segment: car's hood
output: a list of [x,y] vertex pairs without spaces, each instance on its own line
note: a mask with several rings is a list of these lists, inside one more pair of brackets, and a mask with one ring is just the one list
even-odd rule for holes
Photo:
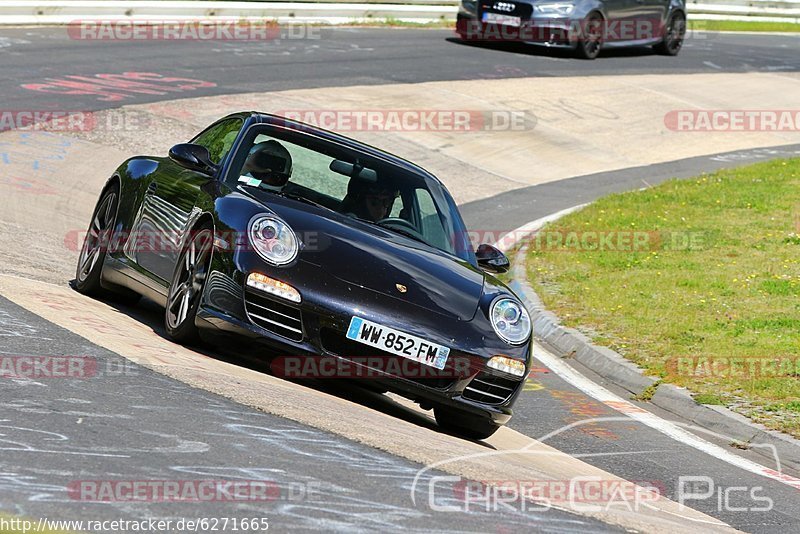
[[303,243],[298,260],[318,267],[320,277],[331,276],[348,283],[395,299],[398,309],[409,305],[465,321],[473,318],[483,291],[484,277],[483,272],[464,261],[383,228],[323,209],[273,195],[264,198],[266,205],[290,225]]

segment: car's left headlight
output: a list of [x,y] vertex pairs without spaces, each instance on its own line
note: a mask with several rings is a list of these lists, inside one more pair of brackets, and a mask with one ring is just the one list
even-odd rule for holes
[[293,261],[299,252],[299,242],[293,230],[283,220],[271,215],[256,216],[250,221],[248,234],[251,244],[259,255],[269,263],[278,266],[287,264]]
[[570,15],[574,8],[574,4],[570,3],[544,3],[542,4],[535,4],[534,7],[535,12],[543,14]]
[[493,327],[498,336],[509,344],[520,344],[526,341],[529,337],[531,333],[531,322],[529,314],[522,304],[515,300],[507,297],[499,297],[491,304],[489,317]]

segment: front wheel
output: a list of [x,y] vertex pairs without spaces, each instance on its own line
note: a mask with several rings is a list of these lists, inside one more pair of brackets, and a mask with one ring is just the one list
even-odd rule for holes
[[182,344],[191,344],[199,341],[199,333],[195,323],[196,313],[198,309],[210,266],[213,235],[210,225],[204,225],[190,233],[177,263],[169,289],[167,303],[165,311],[165,329],[168,336],[173,340]]
[[654,46],[654,50],[660,54],[671,56],[676,56],[681,49],[684,41],[686,30],[686,16],[682,13],[678,12],[671,15],[665,28],[665,34],[662,41]]
[[484,440],[492,435],[501,427],[487,418],[474,416],[466,414],[453,410],[441,407],[434,407],[434,414],[438,425],[444,429],[466,438],[474,440]]
[[575,50],[576,54],[579,58],[592,60],[598,57],[602,46],[604,34],[604,21],[602,17],[599,13],[592,13],[583,21],[577,41],[577,45]]

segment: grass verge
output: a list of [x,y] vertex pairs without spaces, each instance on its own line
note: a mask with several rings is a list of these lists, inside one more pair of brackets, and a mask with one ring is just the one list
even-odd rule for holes
[[371,27],[396,27],[419,28],[450,29],[455,29],[456,19],[440,19],[423,22],[407,21],[398,19],[391,17],[386,18],[377,18],[373,20],[354,20],[350,22],[338,24],[342,26]]
[[800,437],[800,159],[769,162],[702,176],[689,180],[674,180],[646,190],[609,196],[544,228],[531,242],[527,265],[529,278],[548,309],[556,313],[566,325],[578,328],[599,344],[609,346],[662,380],[690,388],[701,402],[726,405],[766,425]]
[[735,31],[758,32],[800,32],[800,23],[782,22],[754,21],[709,20],[690,20],[688,23],[689,29],[703,31]]

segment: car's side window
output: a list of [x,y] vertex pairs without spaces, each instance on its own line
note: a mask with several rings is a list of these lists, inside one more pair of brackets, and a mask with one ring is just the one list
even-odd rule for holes
[[230,150],[241,128],[243,123],[242,119],[235,118],[219,122],[200,134],[193,142],[208,149],[212,162],[216,163],[220,163]]

